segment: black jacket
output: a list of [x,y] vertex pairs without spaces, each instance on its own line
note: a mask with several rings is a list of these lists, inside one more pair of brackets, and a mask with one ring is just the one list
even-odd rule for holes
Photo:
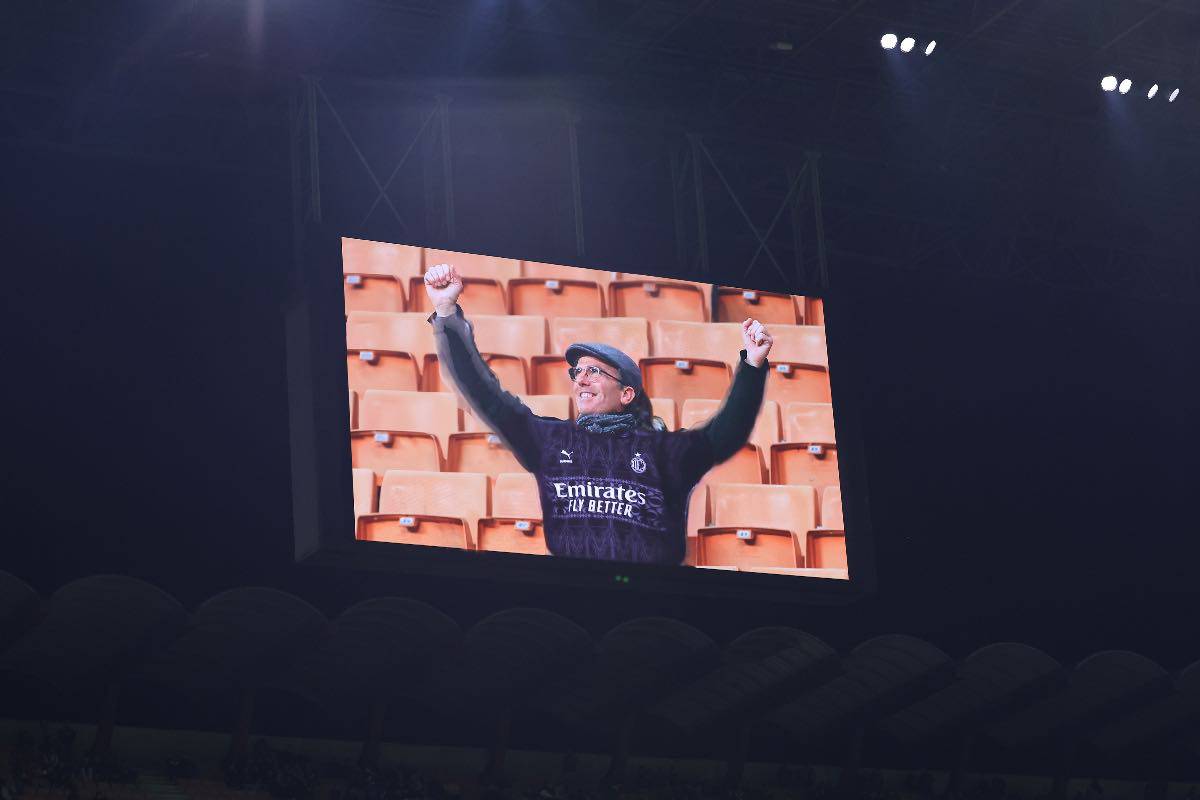
[[459,306],[451,317],[430,316],[442,369],[479,418],[501,437],[523,467],[537,477],[547,545],[553,555],[648,563],[681,564],[685,553],[689,493],[712,467],[735,455],[746,442],[754,426],[763,397],[768,364],[756,368],[746,363],[744,349],[728,394],[718,413],[704,425],[693,430],[667,431],[638,430],[604,434],[591,433],[569,421],[535,415],[517,397],[505,391],[479,354],[470,324]]

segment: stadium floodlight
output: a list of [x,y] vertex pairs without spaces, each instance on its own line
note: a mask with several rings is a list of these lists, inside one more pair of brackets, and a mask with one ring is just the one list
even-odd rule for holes
[[1132,85],[1131,79],[1126,78],[1121,81],[1118,88],[1119,93],[1123,95],[1128,93]]
[[927,56],[931,55],[935,48],[937,44],[935,40],[931,40],[923,53]]
[[1149,90],[1147,95],[1147,99],[1153,99],[1157,93],[1159,88],[1158,84],[1154,84]]
[[910,37],[907,37],[901,41],[900,48],[902,52],[907,53],[911,51],[916,43],[914,38]]
[[1177,87],[1169,97],[1168,102],[1174,102],[1178,96],[1180,91]]
[[1109,92],[1116,90],[1117,86],[1117,77],[1110,75],[1104,77],[1101,82],[1101,87],[1104,91]]
[[896,35],[892,33],[887,33],[881,38],[880,43],[884,49],[890,50],[895,48],[898,40]]

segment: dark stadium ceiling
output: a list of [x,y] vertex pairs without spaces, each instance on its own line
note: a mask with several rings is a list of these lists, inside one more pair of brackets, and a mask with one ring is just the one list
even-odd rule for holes
[[710,85],[757,78],[778,82],[819,79],[879,82],[887,72],[877,42],[884,31],[939,41],[935,56],[910,55],[921,78],[954,75],[979,90],[1027,82],[1076,82],[1092,91],[1105,73],[1128,75],[1136,81],[1182,86],[1185,101],[1200,67],[1200,5],[1185,0],[912,0],[382,0],[154,0],[125,3],[48,1],[15,6],[6,24],[4,85],[7,89],[104,80],[140,68],[169,69],[172,63],[206,64],[217,74],[252,71],[260,79],[283,78],[298,71],[380,78],[534,76],[681,81]]

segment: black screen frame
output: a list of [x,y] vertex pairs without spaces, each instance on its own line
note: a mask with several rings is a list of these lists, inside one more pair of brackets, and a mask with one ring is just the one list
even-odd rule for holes
[[[298,241],[296,268],[285,318],[292,460],[294,557],[302,565],[511,582],[711,597],[728,597],[808,604],[842,604],[874,594],[877,588],[874,538],[870,522],[864,445],[855,360],[848,339],[837,334],[841,320],[851,317],[834,289],[792,286],[786,292],[823,298],[846,536],[848,580],[492,552],[480,552],[356,540],[355,535],[345,359],[345,316],[342,291],[341,242],[343,237],[383,240],[354,230],[334,229],[312,222]],[[460,251],[467,249],[437,242],[410,245]],[[638,273],[674,277],[649,266]],[[715,274],[704,281],[732,286]],[[506,254],[504,258],[544,259]]]

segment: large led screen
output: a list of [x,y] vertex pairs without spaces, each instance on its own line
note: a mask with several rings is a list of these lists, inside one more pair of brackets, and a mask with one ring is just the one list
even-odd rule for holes
[[415,546],[845,579],[849,577],[823,306],[818,298],[345,238],[342,243],[349,425],[356,539]]

